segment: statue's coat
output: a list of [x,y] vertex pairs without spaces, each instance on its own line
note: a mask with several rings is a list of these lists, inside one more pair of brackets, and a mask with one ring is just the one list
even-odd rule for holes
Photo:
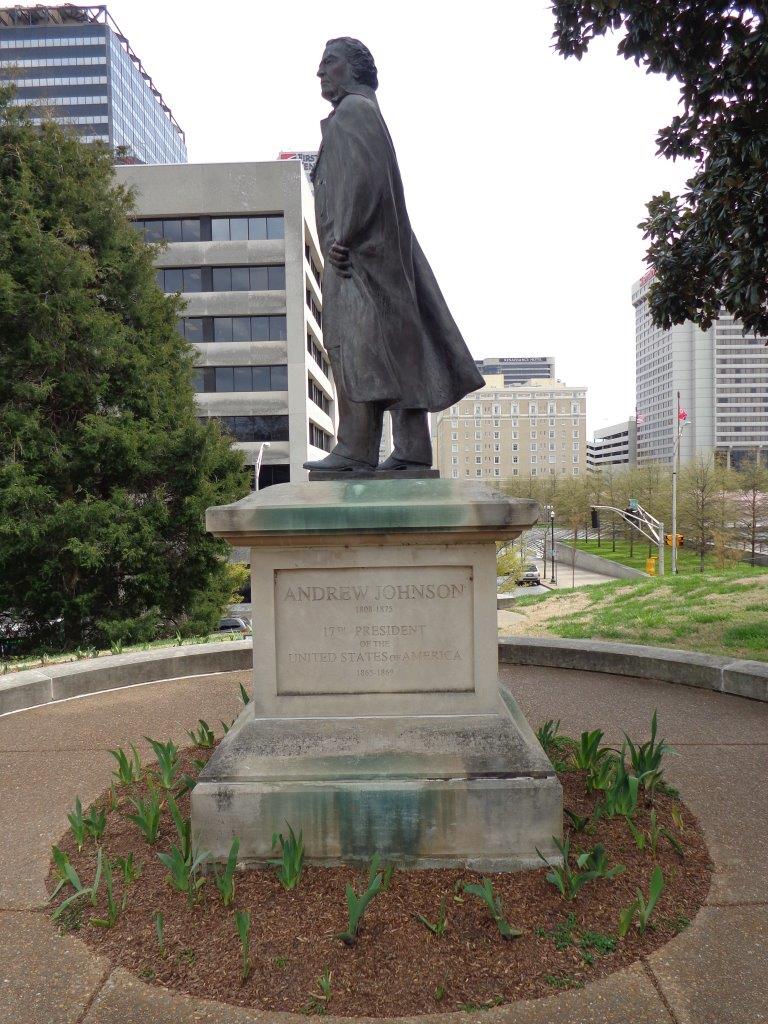
[[[485,384],[450,313],[430,267],[412,231],[405,204],[400,173],[391,139],[372,90],[361,85],[358,92],[346,95],[322,124],[322,143],[314,174],[316,216],[322,252],[326,262],[323,284],[323,337],[327,348],[339,347],[344,389],[354,402],[383,402],[394,408],[443,410]],[[328,262],[328,252],[334,241],[350,248],[351,277],[341,277]]]

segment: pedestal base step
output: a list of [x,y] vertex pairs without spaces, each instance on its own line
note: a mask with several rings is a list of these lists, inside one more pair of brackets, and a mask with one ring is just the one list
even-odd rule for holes
[[225,860],[233,837],[240,837],[240,860],[255,866],[273,857],[272,834],[290,825],[304,837],[307,862],[325,864],[368,860],[377,851],[383,858],[414,867],[466,866],[484,870],[511,870],[539,865],[536,849],[556,856],[552,837],[562,835],[562,789],[550,764],[511,698],[498,714],[436,717],[337,719],[257,719],[248,708],[221,743],[192,792],[192,824],[196,843],[218,859]]

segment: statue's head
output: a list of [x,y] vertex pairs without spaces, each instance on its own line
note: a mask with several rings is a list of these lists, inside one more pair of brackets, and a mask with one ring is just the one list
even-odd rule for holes
[[358,40],[350,37],[340,37],[327,42],[317,73],[320,80],[322,97],[335,105],[348,93],[357,91],[357,87],[364,85],[376,91],[378,84],[377,69],[373,58],[367,47]]

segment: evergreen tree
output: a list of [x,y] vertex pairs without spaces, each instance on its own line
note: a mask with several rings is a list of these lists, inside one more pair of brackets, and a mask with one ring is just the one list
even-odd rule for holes
[[211,626],[232,590],[226,567],[227,545],[204,532],[204,509],[239,498],[249,489],[241,454],[232,450],[216,425],[197,422],[192,387],[192,350],[175,329],[181,309],[179,297],[162,295],[155,282],[152,251],[129,224],[132,196],[113,181],[111,153],[101,144],[84,145],[51,121],[35,127],[24,112],[9,104],[12,88],[0,90],[0,611],[22,625],[28,648],[45,644],[64,646],[148,638],[165,629],[187,633]]

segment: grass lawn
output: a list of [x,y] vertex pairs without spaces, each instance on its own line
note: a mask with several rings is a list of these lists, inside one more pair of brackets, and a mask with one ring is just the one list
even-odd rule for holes
[[[614,552],[611,538],[609,533],[602,536],[599,548],[595,538],[588,541],[580,540],[575,545],[580,549],[607,559],[645,571],[645,566],[648,555],[648,542],[635,540],[632,556],[629,542],[623,539],[616,539]],[[701,569],[701,560],[699,554],[689,548],[683,547],[678,548],[678,574],[699,573]],[[670,547],[665,547],[665,572],[670,573],[672,552]],[[704,555],[704,570],[715,569],[712,555]],[[655,545],[652,551],[653,556],[658,554],[658,549]],[[567,539],[566,543],[573,544],[572,539]]]
[[693,650],[739,658],[768,661],[768,570],[740,565],[718,573],[711,572],[633,580],[616,580],[605,584],[517,599],[514,610],[525,617],[502,631],[507,635],[552,635],[567,638],[611,640]]

